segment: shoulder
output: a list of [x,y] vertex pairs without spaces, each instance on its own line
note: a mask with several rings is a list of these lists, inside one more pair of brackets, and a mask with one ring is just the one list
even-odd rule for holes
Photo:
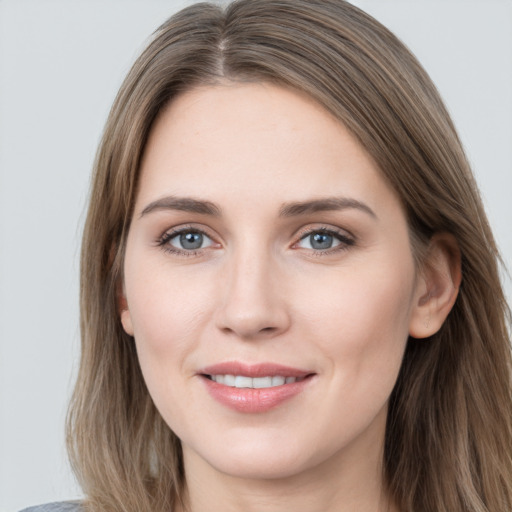
[[81,512],[82,508],[80,502],[75,501],[73,502],[59,502],[46,504],[27,508],[20,512]]

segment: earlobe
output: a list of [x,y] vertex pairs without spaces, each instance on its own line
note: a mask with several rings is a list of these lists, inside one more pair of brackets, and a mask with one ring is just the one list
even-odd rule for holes
[[118,314],[120,315],[120,319],[124,330],[128,335],[133,336],[133,327],[131,319],[131,315],[129,310],[127,301],[124,290],[124,288],[121,284],[118,289],[117,298]]
[[134,334],[130,313],[128,309],[124,309],[126,310],[121,311],[120,316],[122,325],[124,330],[128,335],[133,336]]
[[430,243],[426,259],[418,279],[410,320],[409,335],[415,338],[425,338],[433,335],[439,330],[450,312],[456,300],[461,280],[461,264],[460,251],[454,236],[447,233],[441,233],[433,236]]

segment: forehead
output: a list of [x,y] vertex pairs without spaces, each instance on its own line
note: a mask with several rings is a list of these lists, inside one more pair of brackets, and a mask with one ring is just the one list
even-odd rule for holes
[[378,200],[382,193],[393,194],[386,184],[373,160],[345,127],[322,107],[303,93],[266,83],[249,83],[198,87],[182,94],[173,100],[158,117],[151,131],[142,161],[140,194],[145,200],[154,199],[154,195],[194,195],[209,198],[218,190],[244,197],[249,201],[268,200],[275,196],[276,201],[286,194],[290,200],[303,200],[315,195],[324,196],[333,192],[355,195],[364,194]]

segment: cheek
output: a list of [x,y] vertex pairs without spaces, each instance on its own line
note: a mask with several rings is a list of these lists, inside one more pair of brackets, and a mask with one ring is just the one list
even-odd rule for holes
[[412,262],[406,261],[399,265],[394,265],[384,262],[380,265],[353,267],[340,271],[338,275],[332,276],[321,286],[315,286],[313,294],[309,289],[302,309],[304,313],[304,324],[315,327],[310,335],[330,359],[332,370],[337,372],[341,379],[351,379],[352,383],[359,379],[372,381],[379,378],[389,381],[388,386],[393,384],[399,369],[408,336],[409,320],[414,282],[414,270]]
[[412,283],[398,273],[371,272],[368,268],[363,274],[353,270],[340,278],[339,285],[329,287],[329,300],[317,300],[309,295],[309,317],[304,324],[319,327],[310,333],[326,362],[325,375],[329,384],[325,396],[331,398],[321,405],[318,414],[327,417],[345,433],[344,442],[368,427],[385,408],[398,376],[408,336],[408,315]]
[[173,270],[167,265],[156,262],[151,265],[147,261],[138,266],[136,258],[126,261],[126,292],[140,367],[148,390],[156,406],[168,424],[179,428],[184,418],[188,418],[187,406],[194,397],[188,395],[186,383],[194,375],[190,367],[189,359],[201,342],[204,318],[212,316],[208,311],[211,306],[211,293],[198,281],[197,276],[187,275],[187,270],[179,271]]
[[139,265],[136,258],[126,261],[125,274],[130,277],[126,282],[126,292],[140,364],[146,376],[150,378],[154,375],[167,374],[166,379],[172,378],[172,374],[167,367],[171,364],[180,369],[186,357],[199,343],[203,320],[207,317],[212,306],[211,293],[188,269],[177,270],[159,262],[144,262]]

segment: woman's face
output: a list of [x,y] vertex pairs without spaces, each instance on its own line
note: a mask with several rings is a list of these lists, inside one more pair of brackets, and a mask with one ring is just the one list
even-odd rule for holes
[[142,163],[140,183],[126,248],[122,320],[125,330],[134,336],[140,363],[151,396],[166,422],[182,441],[186,466],[251,478],[278,478],[336,465],[353,470],[380,461],[388,400],[398,373],[419,293],[405,215],[398,198],[382,177],[372,160],[345,128],[318,105],[301,94],[269,84],[228,84],[194,89],[178,97],[159,117],[151,132]]

